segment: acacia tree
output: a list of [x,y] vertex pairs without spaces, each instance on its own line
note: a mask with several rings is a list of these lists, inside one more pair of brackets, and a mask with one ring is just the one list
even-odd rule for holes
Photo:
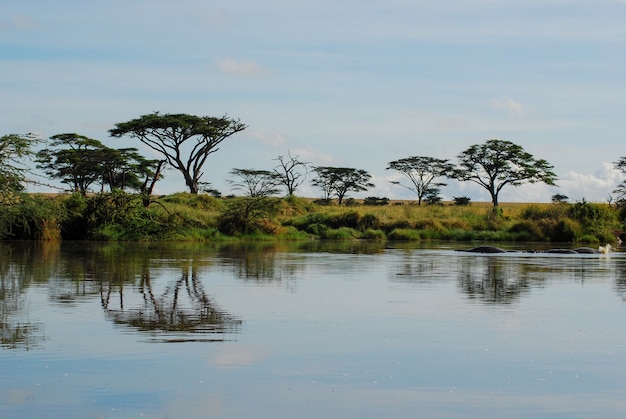
[[387,170],[393,169],[399,172],[409,179],[411,186],[407,186],[398,181],[391,181],[391,183],[404,187],[415,193],[418,198],[418,205],[421,205],[423,199],[428,196],[438,196],[441,187],[447,184],[443,182],[435,182],[436,178],[449,175],[452,171],[454,167],[447,159],[440,159],[424,156],[412,156],[410,157],[393,161],[388,163]]
[[251,197],[265,197],[273,195],[279,191],[278,186],[279,185],[277,176],[274,172],[266,170],[244,169],[240,169],[234,168],[230,173],[235,179],[229,180],[235,189],[244,190]]
[[[616,203],[619,206],[623,206],[626,202],[626,180],[625,180],[617,186],[613,193],[617,194]],[[614,167],[619,170],[626,175],[626,157],[622,157],[616,162],[614,162]]]
[[128,135],[138,139],[150,148],[163,155],[168,164],[182,174],[186,184],[192,194],[198,194],[200,186],[200,180],[204,173],[203,168],[209,155],[217,151],[220,144],[226,139],[236,133],[244,130],[247,126],[238,119],[233,119],[226,116],[221,117],[197,116],[185,114],[162,114],[155,112],[126,122],[116,124],[115,128],[109,130],[110,136],[117,137]]
[[139,154],[135,148],[116,149],[107,147],[98,140],[73,133],[52,135],[47,148],[36,153],[37,167],[41,169],[52,178],[61,179],[62,183],[68,184],[74,191],[86,194],[91,185],[99,183],[101,192],[107,185],[111,190],[118,189],[122,190],[129,188],[145,193],[149,180],[158,176],[160,162],[153,160],[148,160]]
[[36,153],[37,167],[44,171],[49,177],[60,179],[62,183],[68,184],[75,191],[85,195],[91,185],[103,179],[103,161],[110,156],[110,151],[100,141],[74,133],[65,133],[52,136],[47,148]]
[[[308,167],[309,163],[299,160],[299,156],[293,156],[289,151],[287,157],[281,155],[276,158],[279,163],[273,170],[279,183],[286,188],[288,196],[293,196],[298,186],[300,186],[304,181],[308,173]],[[299,169],[303,169],[304,173],[299,170]]]
[[33,155],[31,147],[39,140],[32,134],[10,134],[0,137],[0,193],[17,192],[25,190],[24,184],[25,180],[24,173],[26,169],[23,165],[23,160]]
[[370,188],[376,186],[370,182],[371,176],[367,171],[360,169],[341,167],[319,166],[313,169],[317,176],[311,181],[312,185],[321,188],[324,194],[324,199],[329,199],[333,196],[338,197],[338,204],[341,205],[344,197],[350,191],[357,192],[366,191]]
[[536,159],[520,146],[508,141],[493,139],[479,145],[473,145],[458,155],[459,163],[452,176],[461,181],[472,181],[489,191],[494,208],[498,208],[498,196],[501,190],[507,185],[518,186],[526,182],[530,183],[543,182],[554,187],[557,176],[552,172],[553,166],[543,159]]

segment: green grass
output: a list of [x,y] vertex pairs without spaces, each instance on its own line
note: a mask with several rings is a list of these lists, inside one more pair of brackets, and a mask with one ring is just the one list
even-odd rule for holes
[[26,196],[1,202],[0,237],[24,239],[56,240],[65,238],[110,241],[190,241],[205,242],[231,240],[270,241],[293,241],[317,239],[340,241],[361,240],[381,241],[388,240],[413,241],[430,240],[481,241],[543,241],[602,244],[615,242],[616,232],[624,230],[626,211],[604,204],[583,202],[574,204],[503,203],[495,213],[489,203],[474,203],[470,206],[441,205],[437,206],[418,206],[413,204],[373,206],[360,205],[346,206],[319,206],[308,199],[293,197],[281,199],[273,198],[256,203],[249,198],[216,198],[211,196],[182,193],[154,198],[148,209],[144,208],[139,197],[117,192],[116,193],[84,197],[73,194],[54,197]]

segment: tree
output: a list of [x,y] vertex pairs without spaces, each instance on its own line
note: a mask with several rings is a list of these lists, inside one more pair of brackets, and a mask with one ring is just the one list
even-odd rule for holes
[[[626,180],[625,180],[617,186],[613,193],[617,194],[616,205],[622,207],[626,202]],[[622,172],[626,174],[626,157],[621,157],[618,161],[614,163],[614,167]]]
[[128,187],[146,194],[148,180],[157,176],[160,163],[156,160],[148,160],[141,156],[135,148],[116,149],[107,147],[98,140],[73,133],[65,133],[52,136],[47,148],[36,153],[36,159],[39,168],[52,178],[61,179],[61,182],[69,185],[75,191],[85,195],[92,184],[99,184],[102,192],[105,186],[109,187],[111,191],[115,189],[124,190]]
[[[293,196],[298,186],[300,186],[304,181],[308,173],[308,167],[309,163],[299,160],[299,156],[292,156],[289,151],[287,157],[281,156],[283,155],[277,157],[279,164],[273,169],[279,183],[286,188],[288,196]],[[304,169],[304,173],[301,172],[297,169]]]
[[25,180],[24,173],[26,169],[23,165],[23,160],[33,155],[31,147],[39,140],[32,134],[11,134],[0,137],[0,193],[17,192],[25,190],[24,184]]
[[459,162],[458,166],[453,173],[453,177],[461,181],[472,181],[483,187],[489,192],[494,208],[498,208],[498,196],[501,190],[507,185],[518,186],[526,182],[532,183],[541,182],[554,186],[557,179],[556,175],[552,172],[552,166],[546,161],[542,159],[538,160],[520,146],[508,141],[492,139],[481,145],[472,145],[458,156]]
[[229,173],[237,179],[229,181],[235,189],[245,190],[249,197],[265,197],[273,195],[279,191],[278,187],[279,183],[277,175],[274,172],[265,170],[245,169],[239,169],[235,168]]
[[445,186],[447,183],[439,182],[434,182],[435,179],[450,174],[454,167],[447,159],[439,159],[431,157],[421,156],[413,156],[393,161],[388,164],[387,170],[393,169],[398,171],[408,178],[413,186],[407,186],[402,184],[398,181],[391,181],[391,183],[407,188],[416,194],[418,198],[418,205],[421,205],[423,199],[427,196],[438,195],[441,187]]
[[44,171],[49,177],[60,179],[62,183],[68,184],[75,191],[85,195],[92,184],[103,180],[104,162],[111,154],[111,150],[95,139],[73,133],[64,133],[50,137],[49,147],[67,147],[55,149],[47,148],[39,151],[36,155],[37,167]]
[[341,167],[317,166],[313,170],[318,177],[312,180],[312,185],[321,188],[324,194],[324,199],[329,199],[333,196],[338,197],[338,204],[341,205],[344,197],[350,191],[358,192],[362,191],[366,191],[371,187],[376,186],[370,182],[371,175],[364,170],[351,168]]
[[200,180],[204,173],[203,168],[209,155],[217,151],[219,146],[223,141],[236,133],[244,130],[247,126],[237,119],[233,119],[226,116],[221,117],[197,116],[185,114],[162,114],[156,112],[125,122],[116,124],[115,128],[109,130],[110,136],[117,137],[128,135],[138,139],[150,148],[163,155],[169,165],[180,172],[183,176],[186,184],[192,194],[198,194],[200,185]]

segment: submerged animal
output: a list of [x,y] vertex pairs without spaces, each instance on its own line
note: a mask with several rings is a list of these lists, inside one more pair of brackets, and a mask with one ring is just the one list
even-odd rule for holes
[[[527,251],[527,253],[538,253],[561,254],[609,254],[612,250],[612,246],[609,243],[605,246],[601,246],[597,249],[586,247],[581,247],[573,249],[561,248],[557,248],[535,251]],[[491,254],[512,252],[513,251],[508,251],[498,247],[492,246],[480,246],[468,249],[459,249],[456,251],[460,251],[474,253],[487,253]]]
[[493,246],[479,246],[474,248],[466,249],[461,249],[457,251],[461,251],[475,253],[506,253],[507,251],[501,248]]

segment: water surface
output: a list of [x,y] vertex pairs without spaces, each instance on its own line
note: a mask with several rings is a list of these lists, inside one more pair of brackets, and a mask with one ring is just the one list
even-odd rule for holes
[[620,252],[609,255],[541,255],[522,253],[483,255],[454,252],[455,244],[411,246],[376,243],[311,243],[297,244],[202,245],[198,244],[0,244],[0,417],[5,418],[295,418],[345,417],[504,418],[621,418],[626,410],[626,260]]

